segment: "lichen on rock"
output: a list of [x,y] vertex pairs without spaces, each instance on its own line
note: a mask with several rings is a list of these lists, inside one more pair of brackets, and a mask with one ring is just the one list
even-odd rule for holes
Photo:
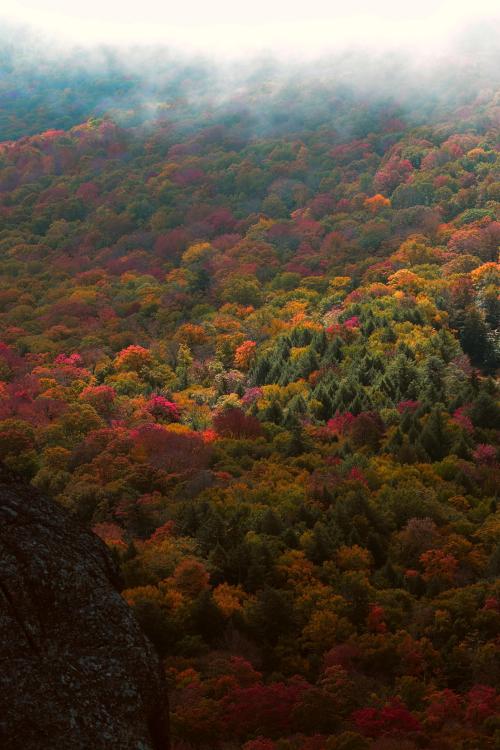
[[164,750],[168,747],[167,704],[165,686],[158,657],[119,592],[119,574],[113,561],[101,540],[81,526],[68,512],[30,487],[19,483],[4,473],[0,473],[0,654],[2,666],[0,673],[0,745],[3,750],[97,750],[101,748],[123,750]]

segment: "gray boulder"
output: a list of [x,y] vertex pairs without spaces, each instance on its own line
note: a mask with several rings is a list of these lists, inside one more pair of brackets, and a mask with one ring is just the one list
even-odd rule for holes
[[102,541],[81,526],[68,512],[33,489],[0,472],[0,747],[4,750],[163,750],[168,748],[167,698],[159,659],[119,592],[119,576],[115,565]]

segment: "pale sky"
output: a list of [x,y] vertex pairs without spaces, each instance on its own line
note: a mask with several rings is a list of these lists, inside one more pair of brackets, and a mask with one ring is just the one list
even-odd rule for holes
[[454,36],[480,21],[500,18],[500,4],[499,0],[382,0],[252,0],[243,3],[235,0],[126,0],[0,0],[0,21],[25,24],[57,38],[78,43],[143,44],[162,43],[189,52],[197,51],[215,56],[235,56],[266,51],[315,55],[345,47],[361,47],[379,50],[414,48],[430,52],[443,50]]

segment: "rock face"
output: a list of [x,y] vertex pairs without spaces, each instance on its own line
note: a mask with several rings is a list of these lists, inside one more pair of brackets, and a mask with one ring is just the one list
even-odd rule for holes
[[83,528],[62,508],[41,496],[32,488],[16,483],[0,472],[0,747],[5,750],[168,750],[167,701],[158,658],[118,591],[119,580],[116,568],[103,543]]

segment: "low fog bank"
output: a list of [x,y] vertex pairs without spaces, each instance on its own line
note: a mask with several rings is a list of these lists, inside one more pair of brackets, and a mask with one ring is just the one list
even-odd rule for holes
[[460,106],[470,106],[498,95],[500,88],[500,23],[484,21],[463,32],[441,50],[421,48],[382,50],[362,46],[350,49],[333,49],[314,58],[299,54],[246,54],[224,59],[205,54],[182,51],[158,44],[112,45],[75,45],[25,27],[4,24],[0,29],[0,140],[12,140],[51,128],[67,129],[92,116],[109,116],[125,126],[151,125],[159,120],[192,120],[193,127],[223,119],[240,118],[249,136],[291,134],[305,128],[330,125],[348,137],[365,137],[380,111],[419,125],[442,117]]

